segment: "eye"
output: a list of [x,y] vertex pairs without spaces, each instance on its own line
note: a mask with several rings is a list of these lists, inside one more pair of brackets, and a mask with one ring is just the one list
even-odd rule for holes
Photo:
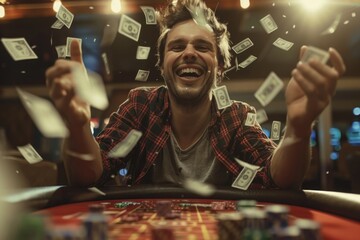
[[179,44],[180,45],[175,45],[171,46],[170,50],[171,48],[171,51],[178,52],[182,51],[184,48],[184,46]]
[[199,45],[195,47],[197,48],[196,49],[201,52],[204,52],[211,51],[211,47],[210,47],[207,45]]

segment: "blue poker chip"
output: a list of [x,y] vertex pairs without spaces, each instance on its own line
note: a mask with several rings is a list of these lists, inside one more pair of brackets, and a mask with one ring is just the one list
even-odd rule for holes
[[128,169],[124,168],[119,170],[119,175],[124,176],[126,176],[128,171],[126,170]]

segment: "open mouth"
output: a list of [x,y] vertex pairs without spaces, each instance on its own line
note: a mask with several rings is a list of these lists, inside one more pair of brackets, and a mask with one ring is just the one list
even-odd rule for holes
[[188,67],[190,68],[183,68],[176,71],[176,73],[179,77],[184,78],[186,78],[191,79],[201,77],[199,76],[203,75],[204,71],[200,69],[196,68],[192,68]]

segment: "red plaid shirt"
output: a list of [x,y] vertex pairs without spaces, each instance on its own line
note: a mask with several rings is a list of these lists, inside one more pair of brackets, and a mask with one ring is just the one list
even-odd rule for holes
[[[137,88],[130,91],[128,98],[124,103],[120,105],[118,111],[111,114],[109,122],[102,132],[96,138],[99,143],[103,160],[104,172],[97,185],[102,185],[111,179],[110,175],[116,175],[119,169],[126,167],[130,160],[130,171],[132,178],[134,184],[140,183],[151,167],[155,162],[169,139],[171,128],[170,124],[171,114],[167,89],[164,85],[159,87],[149,87]],[[276,144],[267,137],[258,124],[251,127],[244,125],[248,112],[255,112],[254,108],[245,103],[236,101],[229,107],[221,111],[217,110],[215,100],[212,106],[212,116],[209,128],[211,146],[215,154],[217,160],[221,161],[235,179],[243,168],[233,159],[236,158],[251,164],[263,167],[257,174],[249,188],[277,188],[270,176],[270,160]],[[140,130],[143,134],[134,149],[123,159],[113,159],[107,157],[108,152],[115,146],[125,138],[132,129]]]

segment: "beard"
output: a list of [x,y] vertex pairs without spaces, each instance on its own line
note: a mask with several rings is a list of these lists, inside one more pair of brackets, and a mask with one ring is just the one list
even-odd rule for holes
[[210,78],[206,80],[204,84],[200,85],[185,85],[178,83],[180,82],[174,82],[172,78],[171,80],[165,78],[165,82],[169,91],[169,94],[172,100],[176,102],[178,105],[182,105],[188,107],[192,107],[196,106],[209,99],[210,99],[210,94],[211,90],[215,83],[215,82],[214,78],[211,82],[211,76],[208,77]]

